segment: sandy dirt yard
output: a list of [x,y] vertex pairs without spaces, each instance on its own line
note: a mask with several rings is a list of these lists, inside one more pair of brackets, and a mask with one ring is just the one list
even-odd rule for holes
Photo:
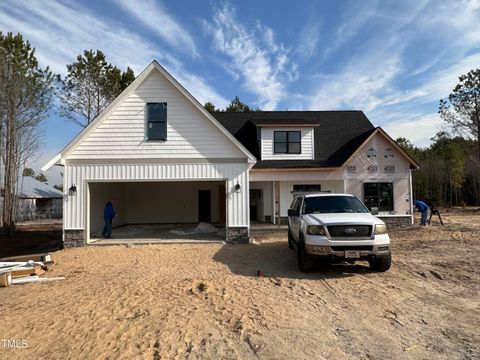
[[[56,264],[49,276],[66,275],[66,281],[13,286],[0,289],[0,359],[7,359],[354,359],[480,359],[480,217],[478,213],[444,216],[447,226],[415,227],[391,232],[394,252],[393,266],[386,274],[369,271],[367,263],[319,268],[315,273],[305,275],[297,271],[295,253],[287,248],[286,234],[257,236],[258,245],[233,245],[207,244],[92,247],[59,251],[53,254]],[[6,348],[4,339],[16,339],[20,348]],[[264,272],[265,276],[257,277],[257,270]]]

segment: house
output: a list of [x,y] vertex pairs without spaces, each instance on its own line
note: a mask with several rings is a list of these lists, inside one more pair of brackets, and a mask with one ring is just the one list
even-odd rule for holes
[[371,207],[378,209],[382,217],[391,223],[412,223],[411,170],[418,166],[382,129],[374,127],[361,111],[299,112],[210,113],[157,62],[153,61],[122,94],[67,146],[41,170],[46,170],[55,164],[64,166],[64,246],[80,246],[89,243],[91,234],[102,228],[102,209],[107,199],[116,198],[117,224],[195,223],[201,221],[225,224],[227,242],[243,242],[248,240],[251,221],[278,223],[285,221],[293,190],[313,190],[354,193]]
[[[17,210],[16,221],[27,221],[51,218],[61,218],[62,216],[63,193],[46,183],[39,181],[32,177],[26,176],[21,176],[18,181],[18,206]],[[2,190],[2,196],[0,199],[0,207],[3,201],[3,188]]]

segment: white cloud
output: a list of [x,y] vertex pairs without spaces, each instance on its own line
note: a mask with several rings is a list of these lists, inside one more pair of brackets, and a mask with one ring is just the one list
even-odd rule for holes
[[223,104],[227,101],[221,96],[200,77],[193,74],[186,70],[182,63],[159,46],[144,38],[121,23],[113,20],[100,17],[81,5],[70,1],[52,1],[38,2],[21,0],[12,3],[0,2],[0,23],[2,23],[2,30],[20,32],[36,49],[37,56],[43,65],[49,65],[54,72],[66,74],[66,65],[75,61],[76,56],[85,49],[99,49],[103,51],[109,61],[123,69],[130,65],[138,75],[153,59],[158,59],[192,94],[200,100],[206,99],[217,104]]
[[227,4],[215,9],[212,23],[204,22],[204,26],[208,34],[212,35],[214,51],[227,57],[224,66],[228,67],[228,72],[241,76],[245,90],[256,95],[259,100],[258,104],[262,109],[269,110],[275,109],[278,104],[285,95],[286,83],[296,77],[295,70],[289,59],[289,50],[277,42],[273,30],[257,21],[255,29],[249,29],[235,19],[235,10]]
[[316,21],[309,21],[303,28],[301,32],[296,51],[301,57],[309,59],[315,54],[318,45],[320,32],[320,23],[317,19]]
[[[371,61],[369,55],[361,61],[360,57],[343,68],[339,73],[330,75],[321,75],[316,78],[316,82],[321,84],[310,98],[308,108],[313,110],[340,109],[353,108],[368,111],[372,110],[382,104],[382,93],[388,93],[390,83],[399,70],[399,59],[392,54],[380,64]],[[377,53],[377,56],[383,57],[384,54]]]
[[[332,45],[327,46],[326,55],[343,46],[349,46],[349,61],[341,65],[334,72],[315,74],[312,94],[304,99],[309,109],[339,109],[352,108],[366,110],[373,123],[380,123],[395,136],[405,136],[418,145],[427,145],[443,123],[436,113],[439,99],[447,96],[458,81],[458,76],[478,67],[480,63],[480,1],[451,2],[436,6],[436,2],[418,1],[406,5],[401,3],[396,7],[375,2],[369,4],[364,11],[368,20],[342,24]],[[361,44],[354,44],[356,36],[361,37],[360,30],[366,31],[367,27],[375,34],[365,38]],[[418,48],[422,44],[436,43],[434,47]]]
[[384,130],[386,130],[392,138],[404,137],[411,141],[415,146],[426,147],[431,143],[431,139],[436,133],[442,129],[442,121],[437,114],[429,114],[409,120],[390,122],[383,126]]
[[[137,75],[154,59],[158,60],[188,91],[202,103],[210,101],[221,106],[227,105],[227,100],[219,94],[201,77],[194,74],[187,70],[182,62],[157,45],[130,29],[124,24],[114,20],[102,17],[79,4],[68,0],[60,1],[45,1],[41,2],[24,0],[20,0],[13,2],[0,2],[0,16],[1,32],[20,32],[35,47],[37,57],[43,66],[49,65],[54,72],[66,74],[66,65],[75,61],[76,56],[86,49],[99,49],[104,52],[109,62],[124,69],[128,66],[132,67]],[[30,165],[37,170],[55,155],[54,151],[50,148],[42,147],[36,159],[32,159]],[[46,174],[55,183],[60,182],[59,169],[55,168]],[[48,139],[52,134],[46,133]]]
[[179,51],[188,53],[194,57],[199,57],[194,40],[190,34],[186,31],[184,26],[176,21],[173,16],[169,14],[160,3],[150,0],[138,0],[134,1],[114,0],[117,5],[141,22],[145,26],[153,31],[174,48]]

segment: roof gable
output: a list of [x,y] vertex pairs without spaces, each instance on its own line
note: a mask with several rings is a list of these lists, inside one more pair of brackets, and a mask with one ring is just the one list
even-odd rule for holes
[[[391,138],[381,127],[377,127],[361,144],[354,153],[350,155],[343,165],[345,165],[354,159],[359,152],[364,151],[364,149],[375,136],[381,136],[385,141],[388,144],[394,148],[396,152],[397,152],[409,163],[410,169],[418,169],[419,165],[410,155],[403,150],[403,148],[398,145],[396,141]],[[378,156],[382,156],[379,153]]]
[[206,120],[215,132],[219,133],[224,140],[228,142],[229,146],[237,151],[241,157],[246,157],[249,163],[255,163],[255,157],[210,114],[201,105],[185,88],[181,85],[157,62],[153,61],[111,104],[75,138],[58,155],[42,168],[43,172],[56,163],[65,161],[65,158],[71,157],[76,151],[78,155],[80,145],[93,133],[96,131],[100,133],[106,129],[100,129],[105,120],[114,114],[124,101],[133,96],[139,96],[136,93],[147,80],[153,76],[160,76],[164,79],[177,91],[185,98],[185,107],[191,113],[195,112],[197,117]]

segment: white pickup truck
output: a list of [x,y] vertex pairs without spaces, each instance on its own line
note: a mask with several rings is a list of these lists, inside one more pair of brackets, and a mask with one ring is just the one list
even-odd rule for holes
[[354,262],[358,260],[368,260],[372,269],[383,272],[388,270],[391,265],[391,255],[390,242],[385,223],[371,214],[362,202],[353,195],[343,194],[317,193],[296,193],[288,213],[288,240],[289,248],[296,249],[298,261],[299,270],[303,272],[314,271],[315,259],[327,259],[331,261],[343,261]]

